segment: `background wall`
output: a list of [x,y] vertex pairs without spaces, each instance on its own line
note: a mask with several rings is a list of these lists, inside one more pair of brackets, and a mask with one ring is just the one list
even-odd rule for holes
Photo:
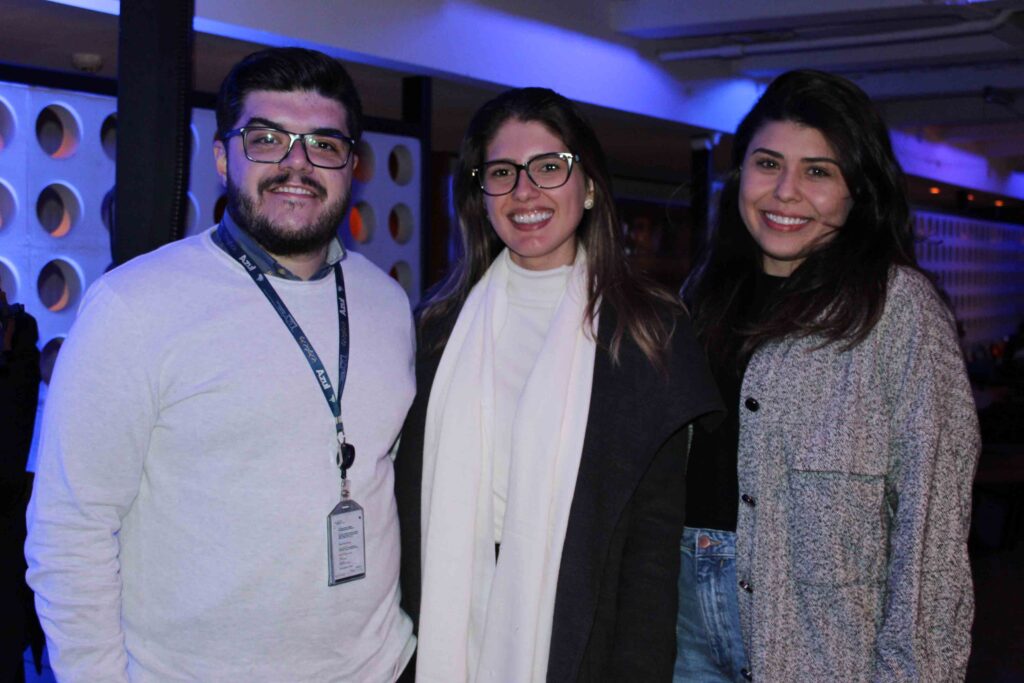
[[[38,320],[45,367],[49,364],[72,323],[83,293],[111,264],[108,204],[114,187],[117,120],[115,98],[75,92],[0,82],[0,279],[10,301],[21,303]],[[360,160],[353,189],[353,212],[341,231],[346,246],[364,254],[401,283],[415,305],[421,288],[420,141],[412,138],[367,131],[358,149]],[[212,146],[215,124],[212,110],[194,109],[192,123],[192,153],[187,234],[198,233],[218,221],[224,207],[222,189],[214,168]]]
[[1008,337],[1024,318],[1024,226],[952,216],[918,209],[914,215],[916,233],[920,239],[917,248],[917,256],[922,266],[936,275],[939,283],[949,296],[955,313],[962,326],[964,345],[985,344]]

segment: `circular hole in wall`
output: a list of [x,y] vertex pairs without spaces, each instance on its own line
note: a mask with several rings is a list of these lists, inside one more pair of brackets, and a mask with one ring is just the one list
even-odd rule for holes
[[112,113],[105,118],[101,125],[100,132],[100,140],[102,149],[108,158],[116,161],[117,137],[117,117],[116,113]]
[[221,195],[216,201],[213,208],[213,219],[214,223],[220,223],[223,217],[227,207],[227,195]]
[[77,120],[70,110],[63,106],[54,104],[43,109],[38,116],[36,122],[36,135],[40,146],[51,158],[66,158],[72,155],[77,149],[80,138],[80,130]]
[[0,179],[0,231],[13,222],[17,207],[16,199],[12,188],[4,181]]
[[0,288],[5,292],[8,302],[16,302],[18,297],[18,285],[14,267],[6,261],[0,260]]
[[375,170],[375,156],[372,147],[364,140],[360,140],[357,144],[355,150],[355,155],[358,160],[354,170],[354,176],[357,181],[365,183],[368,182],[373,178]]
[[15,129],[15,121],[13,111],[8,103],[0,97],[0,151],[3,151],[11,142],[13,138]]
[[365,244],[372,240],[376,230],[376,217],[372,207],[367,202],[359,202],[353,208],[350,214],[349,222],[351,235],[358,243]]
[[50,381],[55,362],[64,341],[64,337],[55,337],[46,342],[43,346],[40,355],[40,369],[43,381],[48,385]]
[[54,237],[65,237],[77,224],[81,210],[80,202],[71,188],[61,183],[53,183],[42,190],[38,197],[36,209],[39,222],[46,232]]
[[389,174],[394,182],[403,186],[409,183],[413,176],[413,159],[410,151],[405,145],[396,145],[389,154],[388,165]]
[[399,244],[405,244],[411,239],[413,232],[413,216],[411,211],[407,205],[400,203],[392,208],[389,214],[388,226],[390,235],[395,242]]
[[73,308],[76,303],[81,292],[81,280],[76,270],[71,263],[63,259],[58,258],[50,261],[40,271],[37,281],[37,292],[40,300],[50,311],[57,312]]
[[411,268],[407,262],[399,260],[393,264],[389,271],[390,276],[398,282],[407,293],[412,294],[413,278]]
[[112,233],[115,222],[116,210],[116,187],[113,187],[106,192],[102,200],[100,209],[102,222],[109,234]]

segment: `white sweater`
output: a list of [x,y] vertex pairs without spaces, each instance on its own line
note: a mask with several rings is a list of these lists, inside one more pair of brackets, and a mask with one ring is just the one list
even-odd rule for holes
[[495,405],[493,447],[493,498],[495,543],[501,543],[507,502],[512,442],[512,427],[521,395],[543,345],[556,309],[566,289],[572,266],[566,265],[543,271],[528,270],[516,264],[510,257],[507,250],[500,257],[508,260],[509,274],[507,291],[508,307],[503,326],[497,333],[495,343]]
[[[46,405],[35,489],[29,512],[28,576],[48,639],[51,661],[60,681],[393,681],[414,648],[411,623],[398,607],[399,541],[390,450],[414,395],[413,334],[408,301],[399,286],[359,254],[349,253],[343,263],[350,315],[351,355],[341,414],[358,458],[349,473],[353,498],[365,508],[366,578],[329,588],[327,576],[327,515],[340,498],[333,416],[302,352],[266,299],[238,264],[212,243],[209,231],[139,258],[107,274],[91,287],[57,364]],[[333,275],[317,281],[270,279],[337,381],[338,324]]]

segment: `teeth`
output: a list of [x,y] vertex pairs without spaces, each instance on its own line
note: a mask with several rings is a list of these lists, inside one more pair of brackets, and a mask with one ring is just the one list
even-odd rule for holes
[[510,217],[514,223],[521,224],[532,224],[541,222],[553,217],[553,211],[547,210],[538,210],[514,214]]
[[292,186],[280,186],[271,190],[275,193],[280,193],[293,194],[303,196],[315,196],[314,193],[306,189]]
[[785,225],[797,225],[805,223],[809,221],[809,219],[800,217],[789,217],[771,213],[769,212],[765,212],[766,218],[773,222]]

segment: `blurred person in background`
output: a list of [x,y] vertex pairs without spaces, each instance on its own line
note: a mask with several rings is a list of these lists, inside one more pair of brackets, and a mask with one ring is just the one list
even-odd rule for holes
[[26,565],[23,548],[26,536],[25,513],[31,489],[31,475],[26,470],[38,402],[40,375],[37,323],[20,305],[8,301],[6,293],[0,287],[0,337],[2,344],[0,351],[0,610],[4,615],[0,622],[0,683],[24,681],[24,652],[38,626],[32,606],[32,595],[25,581]]

